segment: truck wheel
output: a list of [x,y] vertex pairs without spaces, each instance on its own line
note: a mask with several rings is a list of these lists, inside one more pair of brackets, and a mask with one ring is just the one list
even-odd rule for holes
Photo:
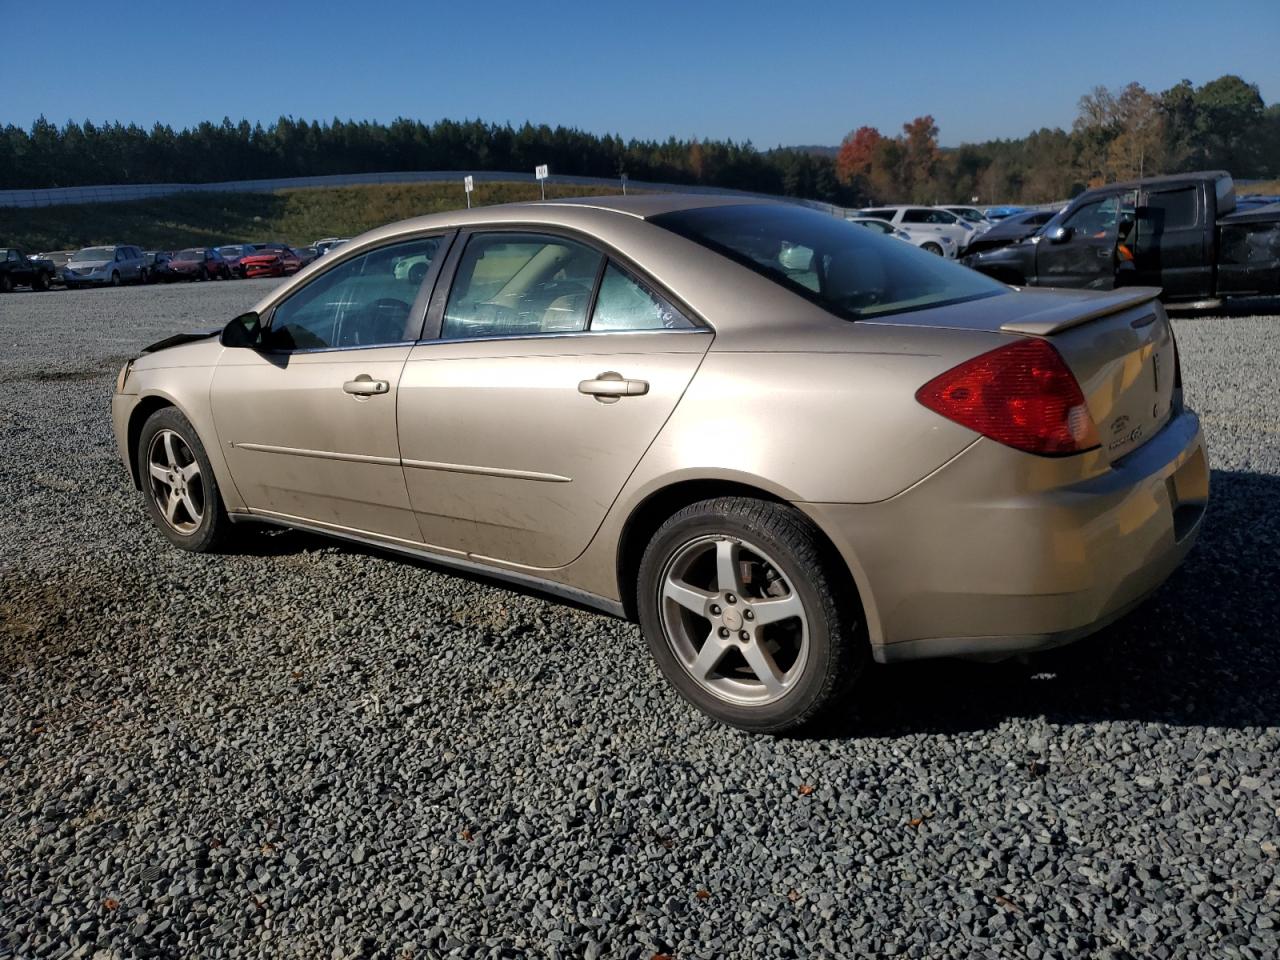
[[0,275],[0,292],[5,293],[11,292],[13,288],[13,282],[11,277],[6,273]]
[[42,271],[37,273],[32,282],[32,289],[36,291],[47,291],[50,287],[50,276],[46,273]]

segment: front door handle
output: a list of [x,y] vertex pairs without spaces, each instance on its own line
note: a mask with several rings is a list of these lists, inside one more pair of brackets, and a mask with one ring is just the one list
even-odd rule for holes
[[642,380],[624,379],[621,374],[614,371],[607,371],[598,375],[595,379],[581,381],[578,385],[578,391],[585,395],[593,396],[598,401],[604,403],[614,403],[623,397],[646,395],[649,389],[649,382]]
[[389,393],[389,383],[384,380],[373,380],[368,374],[363,374],[343,384],[344,392],[357,396],[371,396]]

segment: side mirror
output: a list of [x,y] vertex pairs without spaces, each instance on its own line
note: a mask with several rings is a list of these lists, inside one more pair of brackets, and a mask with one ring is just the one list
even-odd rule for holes
[[1056,244],[1064,243],[1071,239],[1074,230],[1070,227],[1059,225],[1048,231],[1047,237],[1050,242]]
[[224,328],[220,337],[220,342],[222,346],[230,348],[246,348],[255,349],[261,345],[263,332],[260,315],[256,312],[250,311],[231,320]]

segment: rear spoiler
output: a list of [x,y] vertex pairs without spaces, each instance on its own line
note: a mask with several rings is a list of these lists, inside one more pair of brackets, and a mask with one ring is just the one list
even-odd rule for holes
[[1045,336],[1060,332],[1118,312],[1156,300],[1162,291],[1160,287],[1131,287],[1081,301],[1059,302],[1046,309],[1003,324],[999,329],[1003,332]]

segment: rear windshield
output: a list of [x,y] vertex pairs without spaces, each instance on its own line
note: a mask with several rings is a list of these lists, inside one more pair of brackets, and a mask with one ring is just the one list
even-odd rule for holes
[[657,216],[650,221],[751,269],[845,319],[857,319],[943,305],[1007,293],[1008,288],[980,274],[898,240],[814,210],[782,204],[750,204],[684,210]]

